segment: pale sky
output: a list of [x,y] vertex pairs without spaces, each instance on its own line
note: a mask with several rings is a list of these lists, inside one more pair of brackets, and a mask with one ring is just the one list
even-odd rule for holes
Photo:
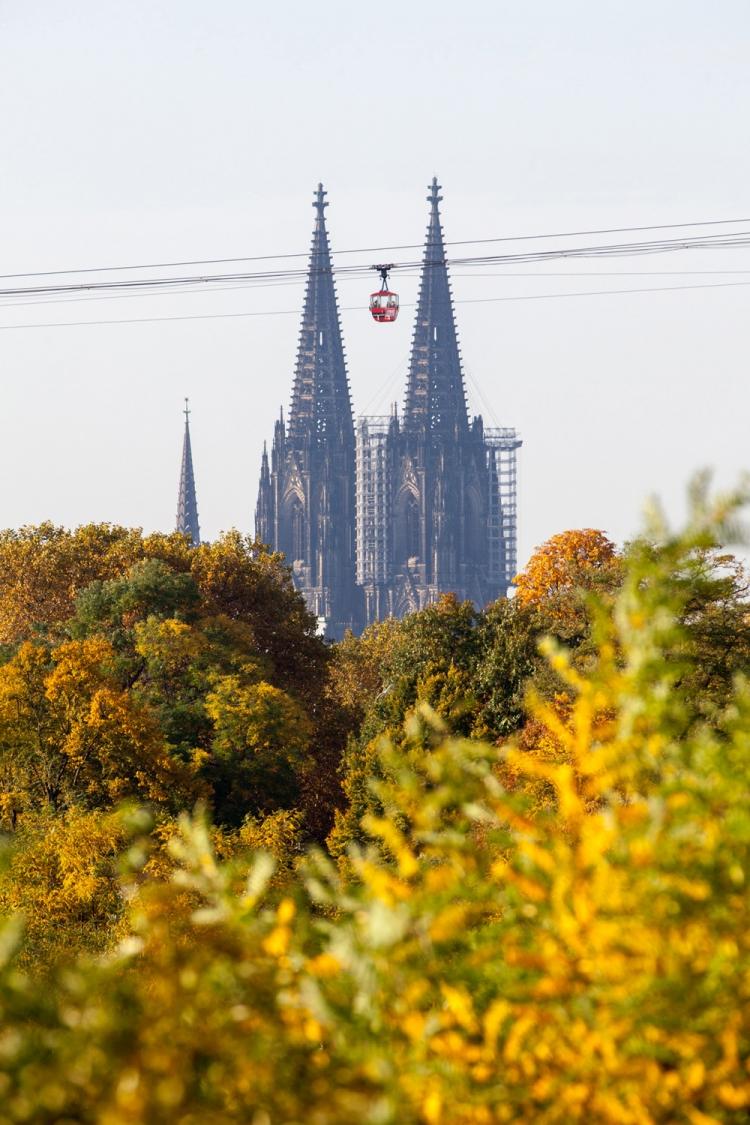
[[[321,179],[329,193],[328,223],[333,250],[421,242],[427,221],[426,187],[433,174],[442,182],[444,235],[448,241],[750,217],[750,6],[746,0],[540,0],[524,3],[437,0],[378,4],[171,0],[0,0],[0,274],[296,252],[310,246],[313,188]],[[750,248],[549,265],[452,270],[471,409],[522,432],[519,561],[548,536],[570,527],[599,526],[620,542],[638,529],[643,501],[654,491],[679,515],[686,482],[695,469],[711,465],[724,486],[748,468]],[[261,449],[290,394],[303,287],[295,285],[0,308],[0,473],[0,527],[51,520],[68,526],[97,519],[169,531],[174,525],[182,431],[182,398],[189,394],[201,530],[207,539],[232,526],[251,532]],[[338,286],[355,412],[381,413],[404,394],[417,278],[398,278],[404,308],[396,325],[375,326],[365,309],[369,283],[341,279]],[[24,329],[5,326],[285,310],[292,314]],[[577,291],[718,284],[722,287],[558,299],[464,302]]]

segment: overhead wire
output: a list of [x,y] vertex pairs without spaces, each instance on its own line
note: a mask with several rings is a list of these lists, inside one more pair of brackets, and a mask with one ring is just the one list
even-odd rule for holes
[[[689,250],[711,250],[750,246],[750,230],[724,235],[704,235],[675,239],[558,248],[519,254],[474,256],[398,262],[389,266],[392,272],[428,267],[450,266],[467,267],[480,264],[519,264],[573,258],[595,259],[653,254]],[[208,286],[215,283],[282,280],[305,280],[317,273],[363,277],[370,274],[372,267],[363,263],[352,266],[311,267],[297,270],[270,270],[253,273],[237,273],[186,275],[163,278],[141,278],[8,288],[0,288],[0,297],[42,296],[69,293],[135,290],[155,290],[177,286]]]
[[[180,296],[190,292],[218,292],[252,288],[266,288],[299,284],[317,272],[315,266],[303,269],[264,270],[256,272],[174,276],[157,278],[133,278],[0,289],[0,307],[33,307],[37,305],[85,300],[109,300],[160,295]],[[561,247],[513,254],[483,255],[394,263],[390,268],[406,277],[425,267],[448,265],[466,269],[491,264],[498,266],[529,265],[570,258],[602,259],[691,250],[712,250],[750,246],[750,231],[735,231],[730,233],[692,235],[675,238]],[[493,303],[503,301],[532,300],[685,289],[730,287],[744,282],[718,282],[699,285],[646,287],[470,298],[465,298],[456,303]],[[747,274],[747,270],[665,271],[639,271],[513,272],[506,269],[500,272],[464,273],[453,271],[454,277],[485,276],[533,278],[547,276],[670,276]],[[81,326],[87,324],[139,323],[178,320],[290,315],[299,311],[291,309],[114,319],[71,322],[49,322],[44,325],[0,325],[1,329],[41,327]],[[335,274],[341,282],[356,280],[370,274],[372,267],[364,264],[345,266],[331,264],[318,272]],[[701,225],[718,225],[741,220],[713,220]],[[621,230],[666,229],[653,225],[647,228],[617,228]],[[690,224],[670,224],[674,228]],[[521,239],[538,236],[517,236]]]
[[541,300],[550,299],[565,299],[573,297],[582,297],[650,293],[742,287],[750,285],[749,281],[707,283],[694,285],[682,285],[577,291],[565,293],[554,293],[517,295],[483,298],[467,298],[459,299],[456,303],[469,304]]
[[[249,311],[226,313],[192,314],[186,315],[92,320],[0,325],[0,331],[70,327],[185,321],[247,318],[270,316],[299,315],[300,309]],[[560,299],[628,294],[651,293],[728,288],[750,286],[750,281],[739,281],[686,285],[579,291],[567,293],[554,293],[506,296],[483,298],[461,298],[454,300],[454,304],[475,304]],[[366,311],[366,305],[342,306],[341,311]],[[415,307],[412,302],[400,304],[402,308]]]
[[[41,271],[0,274],[0,280],[109,272],[128,271],[139,269],[162,269],[188,266],[230,264],[255,261],[269,261],[305,258],[309,255],[309,250],[299,252],[206,259],[199,259],[98,267],[70,268]],[[443,243],[447,246],[474,245],[562,238],[584,237],[594,235],[651,231],[740,224],[750,222],[749,218],[726,219],[607,228],[534,234],[503,236],[447,241]],[[374,253],[386,250],[420,249],[423,243],[414,243],[344,249],[334,251],[338,256],[358,253]]]
[[[0,302],[0,308],[32,308],[50,305],[89,302],[150,299],[154,297],[194,295],[204,296],[219,292],[232,292],[257,289],[299,286],[300,280],[272,280],[264,282],[248,281],[234,285],[215,286],[209,289],[185,288],[161,288],[155,292],[115,293],[102,295],[86,294],[69,297],[40,297],[31,301],[9,300]],[[616,271],[506,271],[486,273],[452,273],[452,278],[502,278],[534,280],[538,278],[563,278],[657,277],[688,276],[729,276],[750,274],[750,270],[734,269],[718,270]],[[343,283],[357,281],[358,277],[349,276],[338,279]],[[402,277],[417,277],[416,271],[411,273],[405,272]]]

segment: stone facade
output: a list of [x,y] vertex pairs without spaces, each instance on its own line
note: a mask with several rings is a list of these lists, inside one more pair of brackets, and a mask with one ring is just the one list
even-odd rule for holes
[[357,631],[374,620],[416,611],[448,591],[481,605],[505,594],[515,571],[516,515],[516,452],[521,443],[513,429],[486,430],[481,416],[469,419],[439,208],[441,188],[433,178],[428,199],[430,210],[403,416],[394,408],[388,417],[363,417],[358,422],[356,441],[324,217],[323,188],[315,195],[317,215],[289,423],[277,422],[270,464],[264,448],[255,530],[264,541],[285,552],[310,608],[326,621],[327,634],[337,638],[347,626]]
[[342,636],[346,628],[361,628],[361,595],[355,584],[354,479],[355,442],[352,406],[347,376],[325,218],[325,192],[320,184],[314,198],[315,222],[289,418],[286,424],[282,415],[276,423],[270,461],[264,448],[256,515],[256,535],[275,549],[283,551],[293,571],[295,583],[305,596],[309,609],[325,622],[326,633],[334,638]]

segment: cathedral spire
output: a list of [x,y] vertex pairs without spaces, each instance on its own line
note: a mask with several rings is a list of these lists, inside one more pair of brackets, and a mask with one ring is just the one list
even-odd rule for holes
[[185,398],[185,424],[181,468],[178,502],[176,531],[189,535],[194,546],[198,546],[200,542],[200,534],[195,483],[192,459],[189,419],[189,413],[188,398]]
[[325,218],[326,194],[321,183],[314,194],[315,220],[294,375],[291,408],[285,422],[283,411],[275,425],[269,465],[267,451],[263,451],[256,514],[256,535],[285,556],[297,588],[329,637],[339,638],[360,620],[360,599],[355,580],[355,449],[353,416]]
[[288,438],[294,447],[309,440],[316,444],[328,439],[353,449],[354,443],[353,414],[345,362],[335,287],[331,265],[329,241],[325,223],[326,193],[319,182],[313,204],[316,213],[293,387],[292,402],[288,425]]
[[467,407],[448,271],[446,262],[439,208],[441,200],[440,187],[435,176],[429,188],[430,215],[424,253],[405,404],[406,427],[426,429],[432,432],[460,436],[468,430]]

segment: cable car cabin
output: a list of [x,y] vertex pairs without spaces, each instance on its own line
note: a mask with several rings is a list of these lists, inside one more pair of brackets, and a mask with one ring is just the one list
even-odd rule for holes
[[370,310],[373,317],[377,322],[391,322],[396,320],[399,308],[399,295],[385,288],[371,294],[369,304]]

